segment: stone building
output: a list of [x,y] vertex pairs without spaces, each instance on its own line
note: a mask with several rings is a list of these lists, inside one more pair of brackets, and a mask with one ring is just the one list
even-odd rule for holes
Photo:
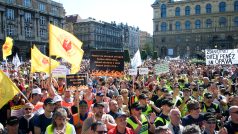
[[177,1],[171,0],[157,0],[152,4],[153,12],[153,41],[156,49],[161,57],[170,56],[174,57],[179,55],[184,58],[187,58],[206,49],[230,49],[238,47],[238,0],[181,0]]
[[[6,36],[12,37],[14,41],[13,55],[17,52],[23,59],[30,58],[30,51],[31,45],[36,44],[39,49],[44,53],[47,53],[48,45],[48,23],[51,23],[62,28],[64,25],[64,21],[65,11],[62,4],[55,2],[51,0],[0,0],[0,44],[2,45],[5,41]],[[2,60],[2,50],[0,53]]]

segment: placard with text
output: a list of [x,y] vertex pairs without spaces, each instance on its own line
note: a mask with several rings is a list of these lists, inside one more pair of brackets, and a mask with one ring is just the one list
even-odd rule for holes
[[67,88],[74,87],[86,86],[87,85],[88,75],[89,74],[83,73],[79,74],[74,74],[66,75],[66,80]]
[[118,77],[122,77],[124,74],[124,53],[122,52],[103,51],[102,51],[91,51],[90,66],[91,74],[94,76],[107,76]]

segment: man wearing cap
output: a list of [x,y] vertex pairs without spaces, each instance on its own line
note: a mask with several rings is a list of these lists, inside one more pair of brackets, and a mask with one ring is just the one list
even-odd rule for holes
[[88,105],[86,101],[85,100],[81,100],[79,103],[79,113],[73,114],[73,115],[70,121],[75,126],[76,130],[77,133],[81,133],[82,129],[83,122],[89,117],[90,117],[94,114],[93,113],[88,111]]
[[44,113],[43,105],[44,104],[40,101],[42,97],[42,93],[40,88],[36,86],[32,89],[32,93],[30,94],[32,94],[32,98],[31,102],[34,106],[33,112],[35,112],[33,113],[39,115]]
[[167,88],[161,88],[161,94],[157,100],[155,102],[156,107],[160,108],[162,105],[161,106],[162,99],[163,101],[166,97],[166,94],[170,93],[169,92]]
[[168,115],[170,111],[174,104],[173,105],[172,100],[164,99],[161,104],[162,105],[161,108],[162,111],[157,118],[156,118],[154,123],[156,127],[161,126],[168,125],[170,120],[169,119]]
[[142,107],[138,104],[140,103],[136,102],[131,105],[131,115],[128,119],[127,117],[127,127],[131,128],[136,132],[134,133],[140,134],[138,133],[143,134],[148,134],[150,130],[153,134],[154,132],[155,127],[153,123],[155,123],[148,120],[146,116],[142,114]]
[[89,129],[93,122],[100,121],[104,122],[107,126],[108,129],[111,129],[115,127],[116,125],[114,118],[111,115],[104,113],[103,108],[104,110],[104,103],[96,103],[92,106],[94,106],[94,116],[88,117],[84,122],[82,128],[82,134],[84,134],[88,132],[89,131],[91,130]]
[[11,116],[11,117],[7,119],[6,126],[7,134],[23,134],[25,133],[21,133],[19,130],[19,119],[15,116]]
[[[29,133],[30,131],[33,132],[34,130],[33,122],[34,124],[33,116],[34,116],[33,112],[34,106],[30,103],[26,103],[24,107],[24,114],[19,120],[19,130],[24,133]],[[26,125],[27,124],[29,125]]]
[[182,125],[185,126],[193,124],[199,125],[200,127],[202,126],[203,118],[202,114],[200,112],[200,105],[198,101],[196,100],[190,100],[189,102],[188,100],[187,107],[188,111],[188,115],[182,118]]
[[182,117],[184,117],[187,113],[188,112],[187,107],[187,102],[191,100],[192,100],[191,94],[191,90],[188,88],[184,88],[183,91],[183,95],[182,99],[177,101],[176,104],[176,105],[179,109],[181,112]]
[[125,113],[121,112],[117,112],[115,116],[115,121],[117,125],[116,127],[108,131],[108,134],[135,134],[133,130],[130,128],[126,127],[127,125],[126,119],[127,117]]
[[213,103],[213,97],[211,93],[208,92],[204,94],[204,100],[205,101],[201,102],[201,106],[202,112],[206,113],[208,109],[215,109],[215,113],[218,114],[220,114],[220,108],[218,104]]
[[34,133],[36,134],[40,134],[45,133],[46,127],[52,123],[52,117],[54,109],[54,103],[53,99],[49,98],[47,98],[44,102],[43,109],[44,107],[44,113],[38,116],[35,116],[34,123]]
[[144,95],[146,94],[141,94],[139,97],[139,102],[142,107],[142,113],[147,116],[150,116],[148,115],[154,111],[152,110],[159,111],[161,110],[155,106],[154,103],[154,102],[147,100],[149,99],[148,96]]
[[216,134],[215,127],[216,129],[216,119],[213,113],[208,112],[204,114],[204,120],[203,124],[204,122],[204,128],[205,126],[203,133],[201,134]]
[[109,111],[109,105],[107,101],[108,97],[107,99],[107,95],[106,97],[105,94],[101,92],[97,92],[99,93],[96,93],[96,98],[95,96],[94,104],[91,105],[90,111],[94,112],[92,110],[94,106],[95,103],[103,103],[104,105],[104,109],[103,109],[105,113],[108,113]]
[[53,99],[55,106],[54,113],[58,108],[62,108],[65,109],[67,113],[67,117],[70,118],[72,117],[71,113],[68,107],[63,105],[64,104],[66,104],[61,102],[63,101],[61,96],[60,95],[56,95],[56,97],[55,95]]

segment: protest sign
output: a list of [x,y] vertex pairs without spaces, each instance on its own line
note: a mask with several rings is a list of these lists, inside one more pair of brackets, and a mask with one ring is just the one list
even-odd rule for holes
[[148,68],[139,68],[139,74],[142,75],[147,75],[149,71]]
[[124,75],[124,54],[123,52],[119,52],[103,51],[91,51],[90,65],[90,69],[93,76],[105,76],[120,77]]
[[61,65],[59,66],[52,71],[52,76],[54,77],[61,78],[65,78],[68,73],[69,75],[69,70],[65,65]]
[[66,75],[66,80],[67,88],[74,87],[86,86],[87,85],[88,75],[89,74],[85,74],[83,73],[81,74],[74,74]]
[[169,72],[169,64],[167,61],[166,63],[156,64],[155,65],[154,69],[155,67],[155,74],[158,75],[160,74]]
[[137,69],[129,69],[128,72],[129,70],[129,75],[135,76],[136,74],[137,76]]
[[206,49],[205,51],[206,61],[206,65],[214,65],[231,64],[229,65],[234,64],[238,64],[238,49],[226,49],[222,50],[216,49]]

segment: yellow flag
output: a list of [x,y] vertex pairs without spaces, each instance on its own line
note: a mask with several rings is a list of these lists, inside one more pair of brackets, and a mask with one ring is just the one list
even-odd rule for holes
[[61,57],[63,58],[73,66],[79,66],[76,68],[80,69],[80,67],[84,52],[81,48],[82,46],[82,42],[79,40],[73,35],[64,30],[57,27],[51,24],[49,24],[49,47],[50,55],[53,56]]
[[12,38],[8,37],[7,36],[4,45],[3,43],[2,49],[3,55],[3,59],[6,60],[6,57],[12,54],[13,40]]
[[20,91],[16,85],[6,76],[2,70],[0,70],[0,109],[9,101],[12,99],[13,99],[14,96],[20,92]]
[[80,69],[80,65],[73,65],[71,66],[71,70],[70,74],[76,74]]
[[50,62],[51,62],[51,70],[53,70],[59,66],[60,64],[60,63],[52,59],[49,62],[49,57],[46,56],[39,51],[35,45],[34,45],[32,49],[31,47],[31,73],[38,72],[44,72],[48,74],[50,74],[48,73],[52,71],[49,71],[50,67]]

